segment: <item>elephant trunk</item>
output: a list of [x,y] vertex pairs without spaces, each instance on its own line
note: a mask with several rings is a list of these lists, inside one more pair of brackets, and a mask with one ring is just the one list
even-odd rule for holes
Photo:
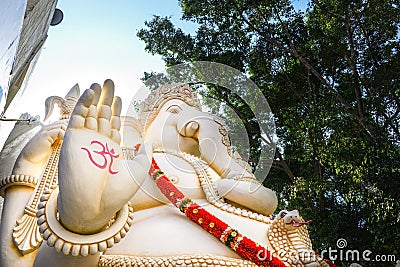
[[196,121],[190,121],[185,124],[181,128],[179,132],[180,135],[187,137],[193,138],[197,138],[198,136],[198,131],[200,127],[198,122]]

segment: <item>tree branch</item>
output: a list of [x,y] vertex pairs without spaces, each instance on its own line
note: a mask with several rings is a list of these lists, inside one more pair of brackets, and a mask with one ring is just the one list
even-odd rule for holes
[[[364,123],[364,119],[358,113],[358,111],[354,109],[352,105],[346,101],[342,95],[336,90],[332,86],[308,61],[299,54],[292,40],[292,37],[289,32],[286,23],[284,23],[277,12],[275,11],[277,18],[284,30],[286,36],[288,40],[290,49],[283,46],[282,47],[294,57],[298,59],[317,79],[321,81],[321,82],[328,90],[330,92],[335,95],[337,99],[342,105],[346,106],[348,110],[359,122],[364,129],[368,134],[369,136],[373,137],[373,133],[371,129]],[[266,33],[259,31],[253,24],[251,28],[256,30],[261,36],[265,36]],[[249,24],[249,21],[243,20]],[[275,40],[274,44],[277,43]]]
[[361,86],[359,78],[360,77],[357,68],[356,64],[357,60],[353,35],[353,31],[351,28],[349,15],[346,12],[345,19],[345,23],[347,36],[349,41],[350,51],[350,58],[346,55],[344,55],[344,56],[351,68],[354,76],[354,91],[357,103],[358,112],[358,116],[361,121],[365,123],[365,117],[363,101],[362,99]]

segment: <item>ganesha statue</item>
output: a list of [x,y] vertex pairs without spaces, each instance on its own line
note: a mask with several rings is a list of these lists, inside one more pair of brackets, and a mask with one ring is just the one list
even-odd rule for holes
[[140,106],[137,117],[121,116],[122,99],[114,95],[114,83],[107,79],[102,86],[94,84],[81,95],[78,86],[74,86],[65,98],[51,96],[46,102],[46,118],[56,102],[60,107],[60,119],[43,127],[25,146],[16,160],[12,173],[0,180],[0,193],[4,198],[0,235],[0,266],[7,266],[329,266],[322,258],[315,256],[304,221],[298,211],[281,211],[273,218],[278,202],[275,192],[265,187],[257,180],[248,164],[231,148],[226,127],[222,119],[203,111],[199,100],[188,84],[166,84],[153,91]]

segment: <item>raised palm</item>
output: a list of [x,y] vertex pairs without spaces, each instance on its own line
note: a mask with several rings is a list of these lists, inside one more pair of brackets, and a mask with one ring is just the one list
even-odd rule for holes
[[133,161],[124,161],[120,144],[120,125],[121,99],[114,96],[114,83],[110,80],[106,80],[102,88],[97,84],[93,84],[90,89],[86,90],[80,98],[72,114],[65,136],[60,156],[59,173],[59,180],[60,194],[58,200],[60,218],[65,227],[80,233],[90,233],[98,231],[106,225],[111,217],[131,198],[138,189],[145,178],[150,165],[151,151],[148,145],[143,146]]

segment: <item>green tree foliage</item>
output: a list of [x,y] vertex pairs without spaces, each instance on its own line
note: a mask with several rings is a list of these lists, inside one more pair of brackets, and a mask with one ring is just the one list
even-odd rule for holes
[[[198,23],[198,29],[193,36],[174,26],[169,17],[156,17],[145,23],[146,27],[137,34],[145,42],[147,52],[162,55],[167,67],[184,62],[204,60],[222,63],[247,73],[260,88],[267,99],[275,116],[279,148],[276,152],[273,167],[264,184],[278,192],[280,197],[280,208],[298,208],[306,219],[313,218],[313,223],[309,228],[315,249],[321,251],[329,247],[335,248],[337,238],[346,238],[349,249],[370,250],[375,254],[395,254],[400,259],[400,207],[399,198],[400,176],[400,48],[399,31],[400,19],[399,0],[311,0],[306,11],[295,11],[291,1],[283,0],[256,1],[252,0],[181,0],[182,19]],[[245,125],[251,145],[250,160],[256,157],[259,143],[257,127],[252,122],[253,115],[237,97],[220,87],[210,86],[202,94],[218,99],[234,110]],[[367,266],[373,266],[372,262],[363,262]],[[214,106],[214,111],[225,112]]]

